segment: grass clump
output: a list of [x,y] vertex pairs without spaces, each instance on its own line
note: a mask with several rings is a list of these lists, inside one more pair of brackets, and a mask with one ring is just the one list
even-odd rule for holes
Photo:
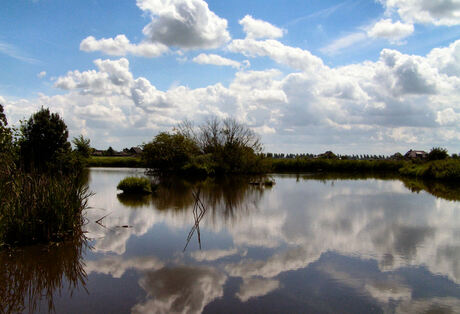
[[125,193],[129,193],[148,194],[153,192],[156,188],[156,184],[155,184],[148,179],[147,178],[139,177],[127,177],[123,179],[122,179],[117,186],[117,189],[122,190],[124,194]]

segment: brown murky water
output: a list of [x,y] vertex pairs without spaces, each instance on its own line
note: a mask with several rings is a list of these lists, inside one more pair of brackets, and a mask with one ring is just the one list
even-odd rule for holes
[[457,192],[448,187],[404,183],[395,179],[340,179],[327,177],[317,180],[310,176],[274,175],[276,183],[272,188],[250,184],[246,178],[241,178],[193,183],[174,179],[161,186],[155,196],[129,197],[117,194],[116,185],[124,177],[135,174],[143,175],[140,169],[91,169],[89,187],[94,193],[87,214],[87,236],[91,239],[86,245],[80,241],[49,247],[24,248],[12,254],[0,253],[1,276],[0,301],[4,312],[47,312],[51,309],[58,313],[198,313],[202,312],[221,313],[305,313],[428,312],[460,312],[460,202],[450,200],[459,197]]

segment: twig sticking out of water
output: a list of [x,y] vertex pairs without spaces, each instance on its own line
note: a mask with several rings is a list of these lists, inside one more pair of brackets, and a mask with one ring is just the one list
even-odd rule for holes
[[191,229],[188,235],[187,239],[186,244],[183,250],[185,252],[186,249],[196,230],[197,232],[199,247],[201,251],[201,238],[199,224],[202,219],[206,213],[207,209],[200,199],[200,187],[197,192],[193,191],[192,194],[195,199],[195,202],[193,210],[194,219],[195,223]]

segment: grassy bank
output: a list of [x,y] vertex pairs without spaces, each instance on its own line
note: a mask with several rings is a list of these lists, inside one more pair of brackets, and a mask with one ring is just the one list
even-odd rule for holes
[[87,161],[87,167],[122,167],[141,168],[145,167],[145,165],[140,158],[136,157],[118,157],[98,156],[91,156]]
[[423,178],[443,180],[456,180],[460,179],[460,159],[447,159],[443,160],[430,161],[423,163],[407,163],[398,171],[404,176],[416,177]]
[[406,162],[395,160],[348,160],[326,159],[307,159],[298,158],[294,159],[270,159],[271,171],[276,173],[291,172],[295,173],[298,172],[345,172],[349,173],[358,172],[378,172],[397,173],[400,168],[404,166]]

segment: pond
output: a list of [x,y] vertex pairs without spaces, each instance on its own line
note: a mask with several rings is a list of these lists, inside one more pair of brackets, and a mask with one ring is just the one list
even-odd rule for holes
[[[54,246],[25,248],[11,254],[0,253],[1,277],[0,299],[4,311],[21,312],[94,313],[256,313],[367,313],[460,312],[460,202],[454,200],[457,192],[446,187],[409,183],[393,178],[361,178],[317,177],[309,175],[271,175],[276,184],[271,187],[255,183],[253,178],[238,177],[200,182],[172,179],[162,184],[153,196],[126,197],[116,190],[117,183],[126,176],[143,174],[142,169],[118,169],[92,168],[89,174],[90,190],[95,193],[90,200],[86,215],[88,222],[85,226],[88,242],[77,241]],[[441,194],[433,195],[435,189]]]

